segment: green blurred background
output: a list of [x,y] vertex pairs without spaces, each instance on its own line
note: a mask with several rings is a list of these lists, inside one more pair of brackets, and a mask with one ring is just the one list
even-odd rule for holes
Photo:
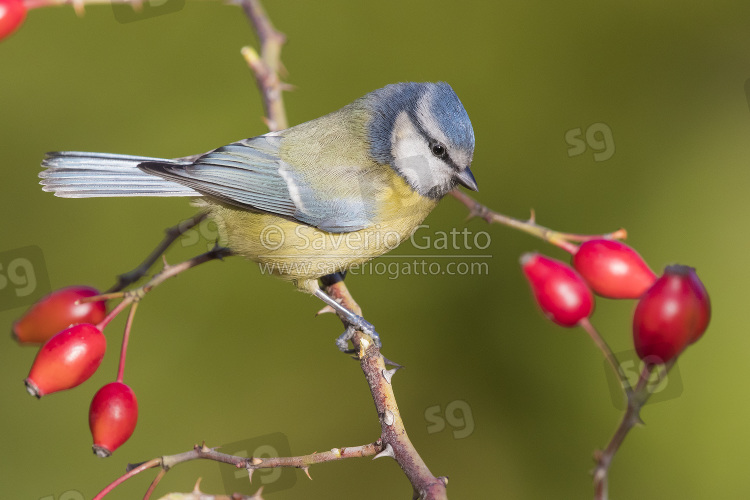
[[[647,427],[634,430],[615,460],[610,480],[612,498],[746,499],[750,494],[746,474],[749,434],[747,311],[750,119],[744,83],[750,78],[750,5],[746,2],[408,2],[389,0],[368,3],[343,0],[324,2],[266,2],[275,24],[290,37],[282,57],[296,90],[285,97],[291,124],[332,111],[369,91],[395,81],[449,81],[473,119],[477,145],[473,169],[480,187],[478,199],[503,213],[525,218],[533,207],[540,223],[559,230],[595,233],[626,227],[634,245],[656,270],[675,262],[695,266],[711,293],[715,315],[705,338],[680,358],[668,397],[643,409]],[[123,318],[109,327],[110,352],[94,378],[75,390],[34,401],[21,385],[36,352],[5,337],[0,353],[0,424],[3,446],[0,471],[3,498],[70,500],[89,498],[124,471],[125,464],[189,449],[196,442],[254,448],[264,443],[299,454],[373,442],[379,434],[373,404],[357,364],[335,350],[333,339],[342,329],[334,316],[312,317],[321,304],[280,281],[264,277],[252,263],[232,259],[193,270],[153,291],[138,309],[125,378],[139,396],[140,418],[135,435],[109,459],[100,461],[91,452],[86,410],[94,391],[114,377]],[[257,41],[238,7],[190,1],[173,13],[121,23],[108,6],[89,7],[82,20],[68,7],[33,10],[21,30],[0,44],[1,260],[37,246],[52,288],[81,283],[107,288],[116,274],[132,268],[159,240],[163,229],[195,213],[185,199],[59,199],[39,189],[37,175],[43,152],[62,148],[171,157],[203,152],[231,141],[265,132],[258,92],[238,50]],[[591,498],[591,452],[607,443],[619,420],[602,359],[584,333],[550,325],[537,311],[516,262],[522,252],[536,249],[562,259],[562,252],[528,236],[477,220],[465,222],[466,210],[449,198],[427,219],[429,237],[455,229],[490,233],[488,250],[419,250],[404,244],[399,254],[483,253],[490,272],[480,276],[353,276],[348,285],[384,338],[386,356],[407,366],[393,380],[409,434],[434,474],[450,476],[450,498]],[[411,488],[394,461],[361,459],[313,467],[312,482],[295,470],[267,490],[269,499],[409,498]],[[192,462],[170,471],[157,492],[189,491],[198,476],[209,493],[234,489],[214,462]],[[616,352],[632,359],[629,323],[633,303],[599,301],[594,319]],[[141,498],[154,474],[149,472],[114,491],[112,499]],[[192,240],[168,252],[173,263],[205,250],[209,240]],[[579,155],[569,137],[596,124],[590,145]],[[6,329],[26,308],[5,303],[0,311],[0,324]],[[211,240],[212,227],[202,226],[201,234]]]

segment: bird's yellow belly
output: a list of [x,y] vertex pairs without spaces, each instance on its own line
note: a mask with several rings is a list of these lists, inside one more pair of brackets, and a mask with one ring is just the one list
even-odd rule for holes
[[390,202],[379,205],[386,208],[381,210],[373,218],[371,225],[358,231],[343,233],[332,233],[271,214],[252,212],[227,205],[201,202],[217,225],[222,238],[222,242],[236,253],[260,264],[262,272],[297,282],[299,288],[309,288],[304,283],[348,268],[384,254],[411,237],[413,232],[435,206],[438,201],[422,197],[407,188],[390,193]]

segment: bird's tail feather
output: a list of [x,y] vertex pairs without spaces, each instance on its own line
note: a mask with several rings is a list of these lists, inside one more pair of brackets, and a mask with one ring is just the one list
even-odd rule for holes
[[155,196],[202,196],[202,194],[188,187],[140,170],[137,166],[143,162],[160,162],[180,165],[185,162],[155,158],[115,154],[80,152],[53,152],[47,154],[42,164],[45,169],[39,175],[44,191],[53,192],[56,196],[72,198],[104,197]]

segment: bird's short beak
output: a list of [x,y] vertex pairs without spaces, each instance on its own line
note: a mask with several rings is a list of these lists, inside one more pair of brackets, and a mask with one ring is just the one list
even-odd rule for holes
[[473,191],[478,191],[478,187],[475,179],[471,171],[468,167],[455,176],[458,181],[458,183],[467,188]]

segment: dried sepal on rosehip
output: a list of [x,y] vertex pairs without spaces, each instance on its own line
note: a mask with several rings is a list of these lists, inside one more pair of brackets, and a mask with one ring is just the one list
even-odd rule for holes
[[604,297],[618,299],[637,299],[655,282],[657,276],[634,249],[620,241],[607,239],[594,239],[582,243],[573,257],[572,262],[574,267],[584,278],[596,294]]
[[27,9],[22,0],[0,0],[0,40],[8,36],[18,29],[25,19],[27,14]]
[[710,301],[707,291],[697,275],[694,268],[678,265],[667,266],[664,273],[642,297],[636,307],[633,320],[633,337],[636,350],[640,358],[655,364],[668,362],[680,354],[686,347],[700,338],[707,328],[711,313]]
[[38,352],[25,383],[29,393],[38,398],[51,393],[76,387],[91,377],[101,363],[106,349],[106,338],[97,326],[90,324],[78,324],[60,332],[47,341]]
[[96,324],[102,321],[106,315],[106,301],[84,302],[78,303],[80,299],[99,295],[99,291],[94,288],[86,286],[70,286],[52,292],[35,303],[12,327],[12,335],[19,343],[28,344],[40,344],[48,340],[57,333],[74,324],[87,323]]
[[103,458],[110,456],[112,452],[126,442],[132,434],[136,426],[138,414],[138,407],[135,395],[131,388],[122,382],[113,382],[102,387],[95,395],[90,406],[89,415],[89,424],[94,443],[93,450],[96,455]]
[[581,276],[573,269],[563,262],[535,253],[526,253],[520,258],[521,265],[537,302],[547,317],[561,326],[570,327],[577,325],[582,319],[589,317],[593,310],[594,301],[592,292]]

